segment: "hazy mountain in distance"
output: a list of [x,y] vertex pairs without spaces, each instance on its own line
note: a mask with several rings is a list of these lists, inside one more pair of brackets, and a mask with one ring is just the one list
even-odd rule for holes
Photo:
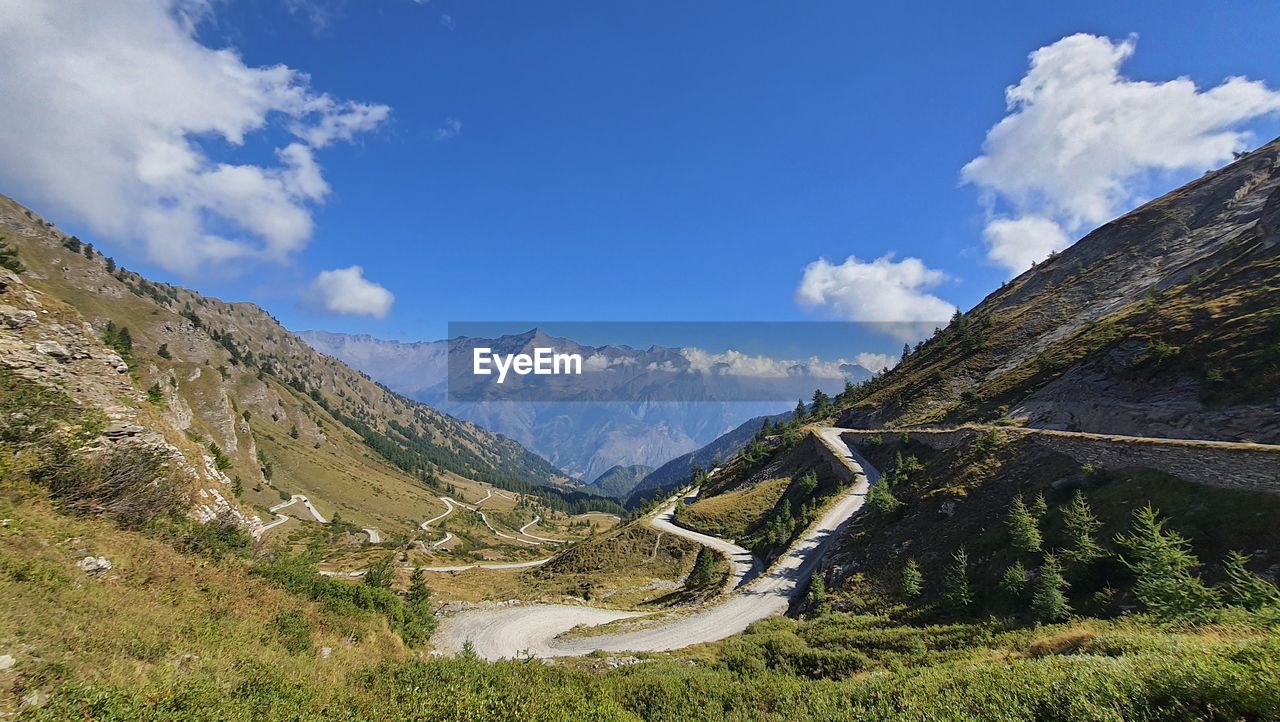
[[630,490],[628,497],[651,496],[654,489],[670,490],[690,480],[695,466],[708,470],[716,466],[718,461],[728,461],[749,443],[766,419],[776,422],[789,420],[792,416],[791,411],[775,415],[755,417],[697,449],[670,460],[648,475]]
[[[447,399],[447,354],[450,343],[467,346],[486,345],[498,353],[519,353],[536,346],[554,346],[557,350],[613,359],[626,358],[634,368],[685,362],[680,349],[658,347],[642,350],[621,346],[586,346],[536,330],[492,339],[462,339],[409,343],[328,332],[308,331],[298,334],[316,349],[346,362],[398,392],[510,438],[535,451],[573,477],[590,481],[615,466],[642,466],[657,467],[674,458],[699,449],[751,418],[781,413],[794,407],[795,401],[729,401],[721,402],[670,400],[675,392],[692,399],[705,398],[709,388],[696,386],[705,375],[687,373],[686,386],[676,391],[658,375],[636,374],[635,385],[643,389],[649,383],[656,398],[647,400],[638,392],[636,401],[520,401],[452,402]],[[796,396],[808,398],[816,387],[833,394],[843,389],[846,378],[854,383],[871,377],[870,371],[852,364],[841,367],[845,378],[811,376],[801,364],[791,370]],[[536,390],[528,389],[530,396],[537,399]]]
[[625,466],[619,465],[609,469],[591,482],[590,487],[601,495],[623,498],[627,496],[629,492],[649,474],[655,470],[651,467],[640,465]]

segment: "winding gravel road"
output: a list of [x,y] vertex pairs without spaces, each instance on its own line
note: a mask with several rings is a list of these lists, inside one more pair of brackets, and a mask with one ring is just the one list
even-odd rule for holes
[[[543,604],[468,611],[443,619],[435,638],[436,648],[446,654],[458,654],[469,641],[476,654],[486,659],[512,658],[524,654],[544,658],[584,655],[596,650],[615,652],[632,651],[664,651],[722,639],[745,630],[751,623],[786,611],[833,540],[864,503],[869,485],[878,481],[880,473],[839,439],[840,429],[822,429],[818,435],[837,463],[845,468],[853,482],[794,545],[765,572],[739,588],[725,600],[700,611],[658,626],[625,633],[562,640],[559,635],[579,625],[592,626],[639,615],[640,613],[579,606]],[[697,533],[674,526],[667,516],[665,530],[684,536]],[[658,519],[675,508],[669,503],[650,523],[663,523]],[[740,558],[735,564],[735,573],[745,561]],[[718,548],[727,541],[715,540]]]
[[[677,495],[666,503],[649,522],[650,526],[697,542],[720,552],[727,558],[731,565],[732,575],[726,586],[729,590],[736,589],[749,579],[757,575],[763,569],[760,560],[748,550],[723,539],[683,528],[674,523],[674,511],[682,501],[681,496]],[[682,498],[687,500],[696,496],[695,492]]]
[[270,512],[275,514],[275,521],[258,528],[254,534],[255,537],[260,538],[268,531],[289,521],[290,517],[277,512],[298,502],[302,502],[315,521],[325,525],[330,522],[320,514],[307,496],[294,494],[288,499],[269,508]]

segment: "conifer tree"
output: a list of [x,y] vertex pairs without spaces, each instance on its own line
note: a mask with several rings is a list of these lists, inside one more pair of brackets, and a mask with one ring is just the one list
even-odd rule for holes
[[1166,522],[1160,519],[1157,511],[1149,505],[1137,511],[1128,533],[1117,536],[1116,541],[1124,550],[1120,561],[1135,574],[1134,595],[1153,613],[1165,619],[1205,619],[1220,601],[1216,592],[1205,584],[1195,572],[1201,563],[1190,551],[1190,542],[1178,532],[1166,529]]
[[793,421],[803,421],[807,415],[806,407],[802,398],[798,403],[793,414]]
[[1028,555],[1038,553],[1042,546],[1042,537],[1038,527],[1037,521],[1019,495],[1013,500],[1006,522],[1011,544],[1015,550],[1022,554]]
[[1096,537],[1103,524],[1093,515],[1083,491],[1078,489],[1071,502],[1062,509],[1063,528],[1068,542],[1067,549],[1064,553],[1065,558],[1072,563],[1083,566],[1087,565],[1105,554]]
[[425,605],[430,600],[430,589],[426,584],[424,571],[419,567],[415,567],[411,575],[409,587],[407,595],[407,599],[410,604],[417,606]]
[[923,575],[918,565],[914,559],[908,559],[901,572],[900,587],[900,592],[905,599],[912,600],[918,598],[922,592],[924,580]]
[[944,579],[944,600],[950,608],[957,611],[964,610],[971,606],[973,602],[973,596],[969,578],[968,561],[967,551],[962,547],[954,552],[952,559],[945,570]]
[[889,515],[901,508],[904,504],[892,493],[886,480],[882,481],[871,486],[866,496],[867,504],[875,511],[883,516]]
[[1038,523],[1048,511],[1048,506],[1043,493],[1037,493],[1029,506],[1029,511]]
[[1227,604],[1255,611],[1267,606],[1280,606],[1280,592],[1275,585],[1251,572],[1246,567],[1250,557],[1232,549],[1228,554],[1224,562],[1224,569],[1227,575],[1227,581],[1223,587],[1223,595]]
[[1031,604],[1031,610],[1034,617],[1040,622],[1055,622],[1065,620],[1072,612],[1064,592],[1069,586],[1062,573],[1061,565],[1053,553],[1045,554],[1045,559],[1039,571]]
[[998,587],[1011,606],[1020,606],[1024,602],[1030,575],[1021,561],[1015,561],[1003,574]]
[[812,399],[813,404],[812,409],[813,416],[820,417],[830,411],[831,403],[830,399],[827,394],[820,389],[815,389]]
[[368,565],[362,580],[363,584],[371,587],[382,588],[389,588],[394,578],[394,571],[392,567],[394,560],[394,555],[388,555]]

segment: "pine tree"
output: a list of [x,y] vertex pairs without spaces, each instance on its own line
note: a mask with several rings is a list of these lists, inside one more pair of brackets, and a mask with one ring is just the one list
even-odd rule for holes
[[1061,565],[1053,553],[1045,554],[1045,559],[1039,571],[1031,604],[1031,610],[1034,617],[1040,622],[1054,622],[1061,621],[1069,617],[1072,611],[1064,592],[1069,586],[1062,573]]
[[1029,507],[1029,511],[1035,519],[1037,523],[1044,517],[1048,510],[1048,506],[1043,493],[1037,493]]
[[1280,592],[1275,585],[1249,571],[1246,566],[1250,557],[1232,549],[1224,561],[1224,568],[1228,579],[1223,588],[1223,595],[1227,604],[1254,611],[1264,607],[1280,605]]
[[700,589],[706,587],[714,581],[714,573],[716,554],[704,546],[699,552],[695,561],[694,567],[686,579],[686,587],[690,589]]
[[895,512],[904,505],[892,492],[886,480],[871,486],[866,496],[866,503],[873,510],[883,516],[887,516]]
[[954,552],[952,559],[945,570],[944,579],[944,600],[951,609],[958,611],[966,609],[973,604],[973,596],[970,584],[967,553],[962,546]]
[[1078,489],[1071,502],[1062,509],[1063,528],[1068,540],[1068,547],[1063,556],[1070,562],[1084,567],[1105,554],[1097,539],[1097,535],[1103,525],[1092,513],[1083,491]]
[[410,578],[410,583],[407,595],[407,601],[412,605],[419,607],[426,605],[429,601],[431,592],[429,588],[426,584],[424,571],[419,567],[415,567]]
[[809,601],[814,608],[821,608],[827,599],[827,591],[824,579],[821,574],[815,574],[811,577],[810,586],[808,592]]
[[1042,546],[1042,537],[1038,527],[1037,521],[1019,495],[1013,501],[1006,522],[1011,544],[1016,551],[1028,555],[1038,553]]
[[1003,574],[998,586],[999,589],[1011,606],[1016,605],[1020,607],[1025,598],[1030,576],[1021,561],[1015,561]]
[[1165,521],[1160,519],[1157,511],[1149,505],[1137,511],[1128,533],[1117,536],[1116,541],[1125,551],[1121,558],[1122,563],[1132,571],[1136,578],[1134,589],[1135,596],[1154,614],[1165,619],[1201,619],[1207,617],[1220,601],[1216,592],[1205,584],[1195,572],[1201,563],[1190,551],[1190,541],[1175,531],[1167,530]]
[[824,415],[830,410],[831,402],[827,394],[820,389],[816,389],[812,397],[813,405],[813,416],[820,417]]
[[807,415],[806,407],[803,400],[799,400],[796,408],[793,414],[793,421],[803,421]]
[[900,587],[900,592],[905,599],[912,600],[918,598],[922,592],[924,580],[919,566],[914,559],[908,559],[901,572]]

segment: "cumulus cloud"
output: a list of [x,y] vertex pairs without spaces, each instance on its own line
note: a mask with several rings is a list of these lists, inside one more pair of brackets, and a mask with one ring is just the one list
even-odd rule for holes
[[1069,243],[1066,238],[1112,218],[1141,200],[1161,173],[1204,170],[1222,164],[1250,145],[1251,135],[1240,125],[1280,110],[1280,94],[1260,83],[1236,76],[1203,91],[1186,77],[1162,82],[1134,81],[1120,74],[1121,65],[1136,52],[1136,37],[1118,40],[1078,33],[1031,52],[1029,70],[1019,83],[1005,90],[1009,114],[988,131],[981,155],[963,167],[962,179],[983,189],[991,215],[985,235],[990,260],[1015,274]]
[[462,129],[462,122],[455,118],[449,117],[442,126],[436,129],[433,134],[433,140],[437,142],[441,142],[449,140],[459,135]]
[[1026,269],[1034,262],[1042,260],[1054,252],[1061,251],[1070,245],[1071,241],[1058,223],[1044,216],[1032,214],[1014,218],[999,217],[990,219],[983,231],[983,238],[987,246],[989,260],[1015,273]]
[[855,355],[854,361],[859,365],[873,372],[879,372],[897,365],[899,358],[890,354],[862,352]]
[[689,364],[691,372],[762,378],[785,378],[791,376],[807,376],[837,379],[846,376],[840,366],[848,362],[842,360],[831,362],[814,357],[804,360],[779,359],[763,355],[751,355],[731,349],[722,353],[709,352],[695,347],[681,348],[681,353]]
[[[311,89],[308,75],[284,66],[251,67],[233,49],[210,49],[195,39],[195,24],[209,15],[209,4],[200,0],[136,0],[43,2],[39,0],[8,0],[0,6],[0,95],[6,102],[0,117],[0,180],[10,192],[50,214],[73,218],[116,240],[140,243],[151,260],[171,270],[191,274],[211,264],[235,260],[285,261],[305,245],[313,231],[312,208],[329,194],[314,151],[377,127],[390,115],[387,106],[340,100]],[[281,128],[294,137],[276,150],[274,162],[233,163],[211,158],[208,147],[243,145],[249,136]]]
[[355,265],[347,268],[321,271],[311,283],[306,299],[308,305],[316,309],[343,315],[369,316],[381,319],[388,315],[394,301],[394,295],[384,287],[364,277],[362,266]]
[[805,306],[825,308],[846,319],[859,322],[886,322],[901,326],[905,335],[916,336],[916,330],[906,331],[908,326],[945,323],[956,309],[953,305],[927,292],[947,278],[943,272],[928,268],[920,259],[910,258],[895,261],[892,255],[887,255],[870,262],[865,262],[851,256],[842,263],[834,264],[821,257],[806,267],[795,295],[797,302]]

